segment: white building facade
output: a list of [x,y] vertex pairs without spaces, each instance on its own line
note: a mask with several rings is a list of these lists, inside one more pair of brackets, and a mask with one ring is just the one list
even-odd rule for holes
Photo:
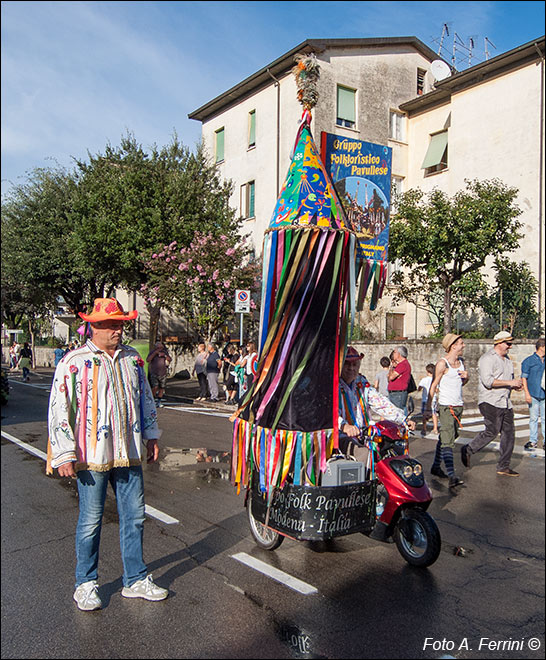
[[[302,109],[297,100],[295,80],[291,71],[296,53],[315,53],[320,63],[319,100],[313,112],[312,130],[319,148],[322,131],[392,147],[393,189],[401,192],[418,187],[427,192],[436,186],[450,195],[465,187],[465,179],[501,179],[506,185],[518,187],[525,236],[514,259],[528,262],[541,287],[539,306],[544,324],[544,111],[544,37],[437,82],[430,66],[439,57],[417,38],[307,40],[188,116],[202,122],[202,139],[224,178],[233,181],[231,204],[245,220],[244,232],[252,236],[256,251],[260,255],[264,235],[286,174]],[[431,330],[424,315],[408,303],[394,307],[387,294],[376,311],[360,321],[369,324],[371,337],[419,337]]]

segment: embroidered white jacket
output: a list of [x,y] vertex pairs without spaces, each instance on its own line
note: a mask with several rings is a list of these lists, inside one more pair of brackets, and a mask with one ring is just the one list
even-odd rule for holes
[[57,366],[54,376],[50,398],[48,422],[51,466],[56,468],[65,463],[75,460],[75,470],[105,471],[115,467],[141,464],[142,448],[147,440],[160,438],[161,433],[157,425],[157,413],[150,386],[144,371],[144,364],[136,349],[121,344],[112,358],[89,340],[85,345],[68,353]]
[[[369,418],[371,408],[382,417],[401,425],[405,420],[405,415],[402,409],[395,406],[389,399],[382,395],[372,386],[370,386],[366,378],[359,374],[350,385],[340,378],[340,397],[339,420],[339,428],[342,428],[343,424],[355,425],[362,429],[365,425],[359,401],[358,389],[362,389],[364,393],[364,398],[366,405],[366,411]],[[346,398],[352,410],[346,410],[345,400]]]

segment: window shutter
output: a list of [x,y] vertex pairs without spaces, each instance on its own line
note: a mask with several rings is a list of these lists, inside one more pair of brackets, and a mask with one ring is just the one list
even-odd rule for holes
[[444,153],[448,143],[448,135],[447,130],[443,132],[432,135],[426,155],[422,164],[421,169],[426,169],[440,164]]
[[224,127],[216,132],[216,162],[220,162],[224,160]]
[[254,146],[256,142],[256,113],[257,112],[253,111],[249,113],[249,133],[248,146]]
[[249,192],[248,217],[255,217],[255,182],[251,182],[248,184]]

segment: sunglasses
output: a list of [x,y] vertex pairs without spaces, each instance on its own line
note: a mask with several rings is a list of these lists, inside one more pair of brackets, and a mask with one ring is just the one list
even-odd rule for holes
[[512,343],[510,342],[503,342],[509,347],[513,346],[512,345]]
[[101,329],[116,330],[120,329],[123,330],[125,323],[122,321],[100,321],[93,324],[96,329]]

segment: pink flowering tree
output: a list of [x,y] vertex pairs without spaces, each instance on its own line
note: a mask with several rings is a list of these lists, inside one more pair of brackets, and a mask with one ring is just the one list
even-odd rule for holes
[[[190,330],[197,337],[211,340],[216,332],[234,315],[235,290],[240,289],[258,290],[261,273],[261,269],[245,239],[197,232],[188,247],[180,247],[176,241],[146,255],[145,264],[146,283],[140,288],[149,310],[164,308],[184,318]],[[255,303],[251,300],[251,309],[255,309]]]

